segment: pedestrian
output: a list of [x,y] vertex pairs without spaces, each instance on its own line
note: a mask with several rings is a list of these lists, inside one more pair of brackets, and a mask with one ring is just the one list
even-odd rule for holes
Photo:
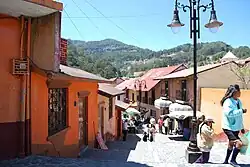
[[121,128],[123,128],[122,133],[123,131],[123,141],[126,141],[128,130],[128,121],[126,118],[123,123],[123,127]]
[[169,119],[171,118],[167,117],[164,121],[163,123],[164,125],[165,131],[165,135],[168,135],[169,131]]
[[172,135],[173,131],[173,126],[174,122],[172,121],[174,121],[171,117],[168,121],[168,125],[169,123],[168,128],[169,134]]
[[143,140],[145,142],[147,142],[149,136],[146,131],[145,133],[144,131]]
[[210,152],[213,146],[213,139],[214,131],[212,127],[212,125],[214,122],[212,118],[211,117],[207,117],[199,126],[199,131],[197,135],[197,145],[202,153],[201,157],[195,162],[202,163],[208,163],[210,156]]
[[162,130],[163,122],[163,118],[161,116],[158,120],[159,132],[162,133],[163,133]]
[[239,134],[240,132],[244,134],[245,132],[243,122],[243,113],[245,113],[248,111],[245,109],[243,109],[241,100],[239,99],[241,94],[240,90],[239,85],[230,85],[224,97],[222,98],[221,102],[222,108],[223,106],[222,127],[224,132],[227,136],[229,141],[226,156],[224,163],[224,164],[228,164],[228,160],[232,152],[232,155],[230,163],[232,166],[239,167],[239,166],[236,161],[237,156],[239,153],[242,146],[243,145],[241,140],[240,139]]
[[155,140],[155,134],[156,132],[155,125],[151,125],[150,130],[150,134],[149,141],[152,142]]

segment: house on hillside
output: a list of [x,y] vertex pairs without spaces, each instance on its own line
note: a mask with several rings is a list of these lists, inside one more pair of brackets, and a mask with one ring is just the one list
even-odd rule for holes
[[146,73],[146,71],[140,71],[138,72],[134,72],[133,76],[136,77],[140,77]]
[[[242,85],[238,78],[232,70],[232,68],[237,67],[237,64],[234,62],[228,62],[224,63],[212,64],[198,67],[198,101],[198,107],[200,107],[200,89],[203,88],[226,88],[231,84],[238,84]],[[188,68],[190,69],[186,69],[161,77],[156,78],[166,82],[168,87],[168,88],[165,89],[168,90],[168,93],[171,100],[177,100],[175,99],[192,102],[193,98],[193,68]]]
[[230,50],[229,52],[222,57],[220,61],[221,61],[221,63],[229,62],[232,61],[236,61],[240,59],[234,55]]
[[0,83],[0,91],[3,96],[0,101],[0,130],[1,134],[0,141],[0,159],[7,159],[34,154],[53,156],[72,157],[76,157],[83,146],[94,147],[96,133],[95,131],[98,127],[98,83],[109,82],[108,80],[90,73],[74,68],[68,67],[65,62],[67,54],[67,41],[61,38],[61,13],[64,4],[50,0],[45,1],[41,0],[17,0],[13,6],[13,1],[2,1],[0,4],[0,34],[1,38],[0,45],[1,62],[0,69],[0,75],[3,79]]
[[124,94],[125,92],[116,88],[115,89],[112,85],[104,84],[99,84],[98,95],[99,116],[99,131],[102,135],[104,139],[104,141],[108,141],[117,139],[121,137],[121,132],[122,128],[121,126],[122,121],[121,108],[120,110],[116,108],[116,96],[118,96]]
[[112,82],[113,87],[114,86],[116,86],[123,82],[125,81],[123,80],[126,80],[121,77],[117,77],[115,78],[108,79]]
[[150,70],[141,77],[128,80],[127,82],[125,81],[121,84],[116,86],[116,88],[127,91],[126,92],[126,98],[128,98],[130,103],[137,103],[132,106],[134,106],[138,108],[138,102],[140,102],[138,81],[141,81],[145,83],[145,85],[142,85],[142,89],[141,100],[140,106],[142,111],[150,113],[149,114],[149,116],[153,116],[156,117],[158,109],[154,107],[154,101],[162,96],[166,95],[165,83],[166,85],[165,81],[156,80],[153,78],[155,78],[167,75],[187,68],[185,65],[181,64],[181,65],[158,68],[152,69]]
[[134,83],[137,78],[130,78],[126,80],[115,87],[116,88],[120,90],[126,91],[125,92],[125,94],[117,96],[117,100],[119,100],[123,101],[127,103],[132,103],[130,102],[134,103],[136,101],[135,92],[133,89],[128,89],[131,88],[134,86]]

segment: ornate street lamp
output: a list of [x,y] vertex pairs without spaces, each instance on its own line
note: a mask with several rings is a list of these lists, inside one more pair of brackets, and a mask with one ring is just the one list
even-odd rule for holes
[[216,12],[214,8],[214,0],[210,0],[212,2],[207,5],[202,5],[200,4],[200,0],[189,0],[189,5],[180,4],[177,0],[175,2],[175,7],[173,19],[171,24],[170,24],[166,26],[171,27],[171,28],[174,33],[178,32],[179,28],[185,25],[181,23],[181,22],[179,18],[179,13],[178,9],[183,9],[184,12],[187,12],[187,9],[189,9],[190,15],[190,36],[193,40],[193,48],[194,46],[193,52],[194,74],[193,83],[194,81],[193,88],[193,98],[194,96],[193,103],[193,112],[192,125],[190,141],[189,145],[186,151],[186,158],[189,163],[191,163],[195,162],[200,155],[199,149],[197,146],[196,133],[197,135],[197,119],[196,115],[197,107],[197,38],[200,38],[200,11],[201,9],[204,13],[207,9],[211,9],[211,14],[210,18],[209,23],[206,24],[205,27],[210,29],[211,32],[215,32],[217,31],[219,27],[223,25],[223,23],[218,21],[217,19]]
[[146,83],[146,81],[145,80],[141,80],[141,81],[137,79],[136,81],[135,79],[134,87],[136,91],[138,87],[139,91],[139,111],[140,113],[140,109],[141,107],[140,108],[141,103],[142,89],[142,87],[143,85],[145,90],[147,88]]

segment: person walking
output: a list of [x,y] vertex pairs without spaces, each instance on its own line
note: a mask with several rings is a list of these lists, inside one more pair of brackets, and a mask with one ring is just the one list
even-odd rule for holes
[[168,117],[164,120],[163,124],[164,124],[165,135],[168,135],[169,131],[169,122],[170,118]]
[[161,116],[158,120],[159,132],[160,133],[164,133],[162,132],[163,122],[163,118]]
[[207,117],[199,126],[199,131],[197,135],[197,145],[200,150],[202,153],[201,157],[195,162],[200,163],[208,163],[210,156],[210,152],[213,146],[213,139],[214,131],[212,127],[212,125],[214,122],[212,118],[211,117]]
[[240,132],[244,134],[245,132],[243,122],[243,113],[245,113],[248,111],[245,109],[243,109],[241,100],[239,99],[241,94],[240,90],[239,85],[235,84],[237,85],[230,85],[227,91],[221,101],[221,104],[223,108],[222,125],[223,130],[224,132],[227,136],[229,141],[226,156],[224,163],[224,164],[228,164],[228,161],[231,154],[232,153],[230,164],[235,167],[239,167],[239,166],[236,161],[237,155],[238,155],[243,144],[239,137]]
[[155,125],[151,125],[149,132],[150,133],[149,140],[151,142],[155,141],[155,136],[156,130]]
[[122,125],[123,131],[122,129],[123,135],[123,141],[126,141],[128,130],[128,121],[126,118],[123,123],[123,127]]

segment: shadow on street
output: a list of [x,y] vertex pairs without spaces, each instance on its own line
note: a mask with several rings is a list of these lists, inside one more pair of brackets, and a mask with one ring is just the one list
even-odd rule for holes
[[16,159],[5,161],[0,161],[0,166],[3,167],[17,166],[21,166],[30,167],[28,166],[37,167],[49,166],[52,167],[60,167],[75,166],[98,167],[118,167],[116,166],[123,167],[149,167],[148,165],[144,164],[137,163],[133,162],[129,162],[109,161],[104,161],[106,160],[100,161],[96,161],[87,159],[67,158],[56,157],[36,156],[31,156],[21,159]]
[[127,160],[132,150],[135,150],[138,142],[142,139],[141,138],[135,134],[129,134],[126,141],[108,141],[106,144],[108,148],[108,150],[94,149],[88,149],[83,153],[81,154],[81,158],[85,159],[100,160],[112,160],[122,162],[127,162]]

